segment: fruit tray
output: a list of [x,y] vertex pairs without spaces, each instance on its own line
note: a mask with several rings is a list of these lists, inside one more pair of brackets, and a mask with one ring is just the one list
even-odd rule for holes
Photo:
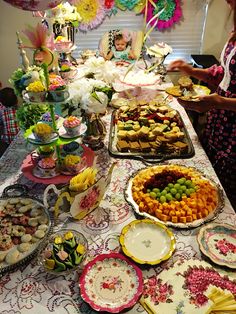
[[[156,149],[152,149],[148,151],[145,151],[145,147],[142,150],[142,146],[138,151],[131,151],[128,147],[127,151],[121,151],[116,147],[119,141],[118,137],[119,109],[113,111],[111,118],[111,124],[109,138],[109,147],[108,145],[109,152],[113,157],[124,158],[140,159],[149,163],[170,159],[181,158],[190,158],[194,156],[195,152],[192,142],[182,119],[179,112],[176,110],[175,119],[176,123],[180,130],[184,135],[182,139],[177,141],[180,145],[184,145],[186,146],[185,150],[169,150],[174,143],[169,143],[166,145],[162,143],[160,147]],[[149,149],[148,147],[152,143],[147,139],[141,140],[143,145]],[[139,139],[131,142],[133,143],[140,143]],[[160,138],[164,138],[163,134]],[[127,141],[125,142],[132,143],[128,141]]]

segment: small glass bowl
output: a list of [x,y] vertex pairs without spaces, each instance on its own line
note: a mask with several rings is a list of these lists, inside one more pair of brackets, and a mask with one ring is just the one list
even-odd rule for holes
[[[38,261],[39,265],[43,267],[45,271],[51,274],[58,275],[63,275],[68,274],[74,271],[76,271],[81,272],[84,266],[84,262],[86,258],[88,249],[88,243],[84,235],[81,233],[75,230],[71,229],[61,229],[61,230],[52,234],[46,242],[46,246],[44,248],[40,253],[38,257]],[[82,258],[80,263],[72,268],[67,268],[66,270],[60,271],[56,271],[52,269],[47,268],[45,264],[46,262],[46,257],[47,251],[51,251],[53,247],[54,240],[56,237],[60,237],[64,239],[65,234],[69,232],[72,232],[74,236],[77,245],[75,246],[77,247],[78,244],[82,244],[85,248],[85,251],[83,255],[82,253]]]

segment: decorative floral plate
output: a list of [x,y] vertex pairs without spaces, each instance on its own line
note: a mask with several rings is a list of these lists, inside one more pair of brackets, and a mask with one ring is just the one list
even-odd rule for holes
[[59,135],[61,138],[65,138],[68,139],[78,137],[82,135],[86,132],[87,128],[87,127],[83,122],[80,126],[79,132],[74,136],[73,134],[73,136],[68,134],[64,128],[63,125],[59,130]]
[[122,230],[120,237],[120,242],[122,246],[123,251],[127,256],[131,258],[136,262],[142,264],[147,264],[154,265],[159,263],[170,258],[175,248],[175,239],[173,234],[166,226],[162,224],[148,219],[142,220],[136,220],[125,226]]
[[120,254],[116,253],[109,254],[103,254],[98,256],[92,261],[87,264],[84,269],[79,282],[82,298],[93,308],[98,311],[105,311],[111,313],[117,313],[125,309],[133,306],[138,300],[143,290],[143,282],[141,270],[127,259]]
[[[139,302],[148,310],[148,313],[186,314],[220,313],[235,313],[236,303],[234,297],[236,294],[236,285],[235,274],[214,268],[208,262],[191,259],[190,260],[178,261],[171,267],[162,271],[159,275],[152,275],[144,280],[144,287],[142,296]],[[215,303],[212,297],[215,293],[220,294],[222,293],[221,306]],[[227,297],[229,301],[229,297],[231,297],[232,301],[231,305],[227,304]],[[217,313],[210,309],[215,308],[218,307]],[[231,311],[226,312],[231,306]],[[221,307],[222,312],[219,311]]]
[[236,269],[236,228],[227,224],[219,224],[213,223],[215,224],[210,224],[205,226],[201,228],[198,234],[197,238],[201,252],[212,260],[214,263]]
[[28,139],[29,142],[35,145],[47,145],[52,143],[57,140],[59,136],[58,135],[56,132],[54,132],[51,138],[47,141],[46,142],[38,140],[39,139],[36,139],[33,133],[30,134],[27,139]]

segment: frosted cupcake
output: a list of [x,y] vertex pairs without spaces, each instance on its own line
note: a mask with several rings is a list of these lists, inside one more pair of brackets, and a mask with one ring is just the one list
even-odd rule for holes
[[81,120],[78,118],[74,116],[70,116],[64,120],[63,125],[68,135],[73,136],[78,136],[81,123]]
[[64,170],[72,174],[76,174],[80,172],[85,167],[86,163],[86,159],[79,156],[73,155],[68,155],[64,158],[63,162],[63,166]]
[[51,157],[46,157],[41,159],[40,159],[38,163],[38,169],[39,169],[42,176],[42,177],[55,176],[56,172],[56,161]]
[[[52,128],[52,121],[51,114],[48,112],[44,113],[41,117],[41,121],[46,124],[50,125]],[[56,125],[60,117],[58,114],[55,114],[55,119]]]
[[46,142],[45,143],[51,139],[53,135],[53,131],[52,127],[47,124],[43,123],[39,123],[34,127],[33,131],[35,138],[36,139],[42,142]]

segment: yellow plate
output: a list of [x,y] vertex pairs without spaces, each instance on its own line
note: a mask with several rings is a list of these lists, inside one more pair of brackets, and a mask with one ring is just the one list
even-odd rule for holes
[[205,95],[209,95],[211,91],[210,90],[210,89],[205,86],[199,85],[193,85],[193,89],[192,93],[191,91],[184,93],[183,90],[181,90],[179,85],[175,85],[177,86],[174,86],[166,88],[165,92],[175,97],[179,97],[181,99],[188,101],[198,101],[198,96]]
[[155,265],[161,262],[170,258],[175,249],[175,238],[172,232],[164,225],[158,222],[147,219],[141,220],[136,220],[125,226],[122,230],[120,237],[120,242],[123,251],[127,256],[131,258],[136,262],[140,264],[146,264]]

